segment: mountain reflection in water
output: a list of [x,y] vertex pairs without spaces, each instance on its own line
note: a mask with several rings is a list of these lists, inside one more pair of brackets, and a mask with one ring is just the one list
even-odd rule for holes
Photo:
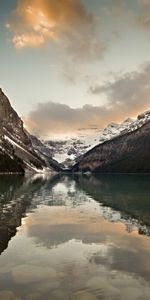
[[124,175],[78,176],[64,176],[59,175],[48,177],[41,176],[27,177],[10,175],[0,177],[0,299],[21,299],[25,300],[44,299],[85,300],[94,299],[143,300],[150,299],[150,193],[149,176]]

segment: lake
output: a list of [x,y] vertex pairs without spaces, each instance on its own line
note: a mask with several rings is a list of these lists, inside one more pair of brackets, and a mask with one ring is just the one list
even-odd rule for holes
[[150,177],[145,175],[79,175],[69,176],[65,175],[45,176],[36,175],[24,177],[20,175],[0,175],[0,182],[0,300],[36,300],[40,299],[63,300],[146,300],[150,299]]

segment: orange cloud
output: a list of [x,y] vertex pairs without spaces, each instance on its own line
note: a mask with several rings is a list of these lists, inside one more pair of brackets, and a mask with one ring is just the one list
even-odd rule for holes
[[28,47],[33,48],[39,47],[49,42],[58,42],[73,55],[85,57],[93,57],[101,55],[105,48],[103,43],[101,42],[96,34],[96,21],[94,15],[88,12],[81,2],[80,0],[19,0],[18,4],[9,21],[6,25],[7,29],[12,32],[12,41],[16,48],[20,49]]
[[37,47],[42,45],[49,40],[56,40],[56,27],[58,20],[54,18],[53,10],[52,12],[49,7],[51,0],[50,2],[46,1],[42,1],[36,0],[37,1],[20,0],[18,5],[12,17],[12,20],[6,24],[6,27],[12,31],[14,35],[12,40],[16,48],[18,49],[26,47]]

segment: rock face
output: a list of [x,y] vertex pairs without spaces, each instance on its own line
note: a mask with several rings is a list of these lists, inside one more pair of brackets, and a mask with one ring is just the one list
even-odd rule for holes
[[55,164],[52,159],[49,161],[47,156],[43,153],[42,155],[35,149],[29,136],[23,126],[23,122],[15,111],[12,107],[8,99],[0,88],[0,172],[23,172],[26,170],[37,172],[54,171],[52,170],[59,171],[60,169],[59,165]]
[[123,173],[145,173],[150,172],[150,120],[141,127],[131,132],[124,133],[123,135],[114,138],[95,147],[84,155],[76,165],[72,168],[72,172],[93,172],[106,173],[110,172]]
[[0,90],[0,116],[1,126],[3,127],[3,131],[4,133],[8,133],[10,135],[14,134],[13,135],[14,138],[18,138],[23,144],[31,148],[32,148],[32,145],[30,141],[25,133],[23,126],[23,122],[20,118],[16,112],[12,107],[8,99],[1,89]]

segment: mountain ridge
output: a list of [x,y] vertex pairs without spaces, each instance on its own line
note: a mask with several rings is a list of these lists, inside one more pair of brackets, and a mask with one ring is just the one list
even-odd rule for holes
[[139,128],[149,120],[150,120],[150,110],[142,113],[135,119],[128,118],[121,123],[111,123],[106,126],[103,130],[95,126],[95,128],[81,129],[80,130],[77,137],[67,138],[65,141],[64,139],[60,140],[47,140],[41,142],[48,148],[49,148],[53,159],[55,159],[65,167],[63,168],[68,168],[73,167],[73,165],[77,163],[80,158],[87,152],[99,144],[101,144],[117,136],[122,135],[126,132],[130,132],[135,130],[135,129]]
[[98,145],[87,152],[79,161],[72,169],[72,172],[84,172],[115,173],[150,173],[150,154],[149,156],[150,150],[150,119],[145,124],[131,132],[125,132],[123,135],[117,136],[110,140]]

